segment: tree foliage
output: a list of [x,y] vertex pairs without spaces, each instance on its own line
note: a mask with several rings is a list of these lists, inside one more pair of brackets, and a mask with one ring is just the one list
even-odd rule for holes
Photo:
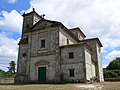
[[16,66],[15,61],[11,61],[9,64],[9,67],[8,68],[10,73],[15,74],[15,64]]
[[11,72],[5,71],[0,69],[0,78],[7,78],[15,76],[13,75],[15,74],[9,73]]
[[15,64],[16,66],[15,61],[12,61],[9,63],[9,67],[7,67],[8,69],[8,71],[3,71],[5,70],[0,69],[0,78],[5,78],[14,77],[15,75]]
[[107,78],[120,78],[120,70],[108,70],[104,71],[104,77]]
[[117,58],[115,59],[109,63],[109,64],[106,69],[103,69],[104,73],[104,78],[115,78],[113,79],[117,78],[115,79],[120,78],[120,58]]
[[111,62],[110,63],[107,68],[107,70],[117,70],[115,69],[119,70],[118,69],[120,70],[120,58],[117,58]]

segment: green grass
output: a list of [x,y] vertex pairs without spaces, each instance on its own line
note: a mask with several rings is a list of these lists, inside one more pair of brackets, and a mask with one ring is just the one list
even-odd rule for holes
[[[104,83],[99,83],[87,84],[83,84],[79,83],[75,84],[30,84],[22,85],[24,84],[18,85],[0,85],[0,90],[120,90],[120,82],[102,82]],[[95,86],[95,88],[93,87],[90,86]],[[101,88],[102,89],[99,88],[100,86]]]

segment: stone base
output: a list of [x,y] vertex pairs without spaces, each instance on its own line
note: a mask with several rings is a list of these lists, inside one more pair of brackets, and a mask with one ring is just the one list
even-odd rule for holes
[[19,74],[15,76],[15,83],[29,83],[30,81],[30,77],[26,75]]

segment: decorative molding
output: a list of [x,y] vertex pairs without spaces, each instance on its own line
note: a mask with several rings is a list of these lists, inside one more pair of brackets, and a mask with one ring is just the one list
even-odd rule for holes
[[44,65],[48,65],[50,63],[46,60],[41,60],[37,62],[36,61],[35,66]]

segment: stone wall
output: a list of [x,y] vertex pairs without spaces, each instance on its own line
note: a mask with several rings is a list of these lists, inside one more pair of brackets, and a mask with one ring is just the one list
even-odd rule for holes
[[0,78],[0,84],[9,84],[14,83],[14,78]]
[[91,51],[85,47],[85,61],[86,73],[86,80],[90,80],[91,77],[92,79],[92,64],[91,55]]
[[[79,81],[83,82],[84,81],[86,77],[85,76],[85,71],[84,60],[85,62],[84,58],[85,60],[84,53],[84,46],[82,45],[67,45],[69,46],[65,46],[61,48],[61,71],[63,72],[61,72],[63,76],[63,78],[64,80],[69,82],[72,81]],[[70,69],[74,69],[74,72],[75,76],[74,77],[70,77],[69,70],[72,70]],[[73,52],[74,54],[74,58],[73,59],[69,59],[69,52]]]
[[73,44],[77,43],[69,34],[64,31],[65,30],[60,29],[59,32],[59,46],[62,46],[67,45],[67,38],[69,40],[69,44]]
[[[22,73],[20,74],[25,74],[26,72],[26,64],[28,52],[28,45],[26,44],[23,44],[19,45],[19,50],[18,61],[17,70],[18,68],[17,72],[18,74]],[[24,54],[25,54],[25,55],[24,56]]]
[[34,57],[31,58],[30,67],[30,75],[31,81],[37,81],[38,79],[38,67],[43,67],[43,66],[47,68],[46,73],[47,77],[46,75],[46,81],[49,82],[55,80],[56,76],[55,78],[56,71],[55,60],[56,59],[54,54],[52,55],[46,55]]
[[[50,28],[48,29],[40,30],[31,34],[31,44],[32,44],[30,48],[30,56],[31,56],[29,61],[30,63],[30,75],[31,81],[37,81],[38,79],[38,67],[42,67],[42,66],[46,67],[46,82],[55,82],[60,81],[60,60],[59,41],[58,28]],[[45,39],[45,47],[43,48],[40,47],[41,43],[42,38],[43,39]],[[47,64],[45,63],[48,62]]]
[[100,46],[96,43],[97,54],[98,66],[99,77],[99,81],[102,82],[104,81],[103,73],[102,60],[101,54],[101,50]]
[[75,29],[70,29],[70,31],[80,40],[82,40],[86,37],[80,32],[79,28],[73,28]]
[[101,52],[101,48],[99,44],[98,44],[96,40],[89,40],[91,41],[86,41],[86,42],[90,47],[92,49],[91,53],[92,57],[92,59],[95,65],[95,70],[96,68],[95,72],[96,70],[96,76],[100,82],[104,81],[103,74],[102,65]]
[[[36,32],[29,34],[32,36],[29,36],[30,40],[31,44],[30,42],[31,46],[30,44],[31,48],[30,46],[30,51],[31,55],[33,55],[39,53],[50,52],[55,51],[56,47],[58,44],[57,40],[58,42],[58,33],[57,35],[58,31],[58,28],[49,28],[51,29],[40,30]],[[45,48],[41,48],[40,46],[41,44],[41,40],[44,39],[45,39]],[[57,41],[57,45],[56,43]]]
[[96,62],[92,61],[92,77],[95,77],[96,75],[96,70],[95,72],[96,66],[95,68],[95,63]]

